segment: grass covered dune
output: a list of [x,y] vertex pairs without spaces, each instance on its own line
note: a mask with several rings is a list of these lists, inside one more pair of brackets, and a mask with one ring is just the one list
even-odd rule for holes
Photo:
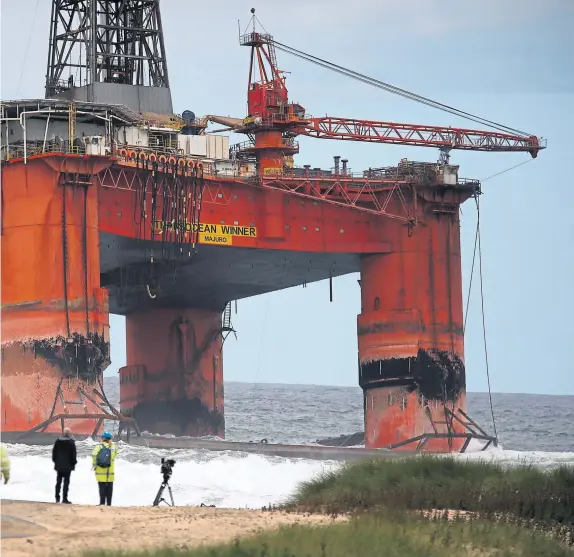
[[[288,526],[239,540],[232,544],[183,550],[163,549],[147,552],[118,553],[97,551],[85,554],[85,557],[243,557],[441,557],[445,556],[470,557],[574,557],[572,534],[574,530],[574,468],[564,467],[545,472],[528,466],[506,467],[484,462],[466,462],[446,457],[422,456],[402,461],[369,461],[344,465],[339,471],[325,474],[302,485],[281,510],[349,514],[349,520],[325,526]],[[448,519],[446,511],[424,515],[423,511],[432,509],[463,511]]]
[[339,471],[322,474],[314,480],[303,483],[286,504],[285,509],[312,512],[340,513],[385,507],[395,509],[445,509],[471,511],[483,514],[496,513],[512,514],[523,519],[535,519],[574,527],[574,467],[559,467],[546,472],[531,466],[519,466],[505,467],[498,464],[481,461],[462,461],[447,457],[423,456],[397,461],[367,461],[356,464],[346,465]]
[[453,522],[446,524],[440,520],[431,520],[408,516],[403,513],[379,513],[352,518],[349,523],[318,527],[289,526],[228,545],[184,551],[162,549],[155,551],[124,554],[104,552],[88,553],[85,557],[190,557],[452,557],[572,557],[574,552],[555,541],[516,526],[491,523],[487,521]]

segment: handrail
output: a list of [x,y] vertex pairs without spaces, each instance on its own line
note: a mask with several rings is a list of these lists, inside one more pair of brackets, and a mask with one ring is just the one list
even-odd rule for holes
[[[175,149],[155,149],[147,147],[122,146],[103,156],[112,156],[123,166],[137,167],[150,170],[155,169],[161,172],[189,175],[199,175],[223,178],[236,178],[254,180],[308,180],[312,182],[333,181],[345,182],[346,187],[355,187],[352,182],[358,184],[383,182],[387,184],[394,183],[431,183],[439,179],[439,169],[443,167],[434,163],[419,163],[399,164],[395,166],[366,170],[358,173],[347,169],[338,171],[300,167],[295,167],[261,177],[251,168],[232,159],[222,165],[205,159],[200,156],[192,156],[186,155]],[[27,159],[35,155],[56,154],[86,155],[85,145],[70,145],[68,141],[48,141],[45,147],[42,140],[28,141],[26,146],[13,144],[8,146],[8,154],[5,145],[0,146],[0,157],[6,161],[13,159],[23,159],[27,151]],[[457,177],[457,186],[479,184],[478,180]],[[235,149],[244,144],[239,144],[230,148],[232,154]],[[253,146],[251,142],[243,143]]]
[[49,153],[60,154],[72,154],[81,155],[86,154],[85,146],[79,145],[72,145],[70,148],[68,139],[57,142],[52,140],[47,141],[45,148],[42,140],[36,140],[34,141],[27,141],[26,148],[22,145],[10,144],[7,149],[7,145],[1,145],[0,148],[2,151],[2,160],[8,161],[12,159],[29,158],[35,155],[40,155]]
[[[255,142],[249,140],[243,142],[237,143],[230,146],[229,149],[230,153],[237,153],[241,151],[248,150],[257,149]],[[299,149],[299,142],[292,138],[283,138],[283,147],[294,149]]]

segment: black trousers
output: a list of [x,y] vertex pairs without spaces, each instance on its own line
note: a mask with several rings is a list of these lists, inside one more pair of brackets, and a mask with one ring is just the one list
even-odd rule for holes
[[68,498],[68,494],[70,481],[71,471],[57,471],[57,479],[55,489],[55,493],[56,501],[59,502],[60,500],[60,493],[62,482],[63,480],[63,499],[65,502]]
[[98,482],[100,499],[100,505],[106,505],[110,506],[112,501],[113,487],[113,482]]

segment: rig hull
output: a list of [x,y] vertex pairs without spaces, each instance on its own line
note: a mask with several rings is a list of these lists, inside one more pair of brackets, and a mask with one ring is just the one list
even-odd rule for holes
[[[363,257],[361,267],[361,289],[362,311],[358,318],[358,340],[360,367],[359,382],[365,394],[365,446],[389,446],[421,435],[436,430],[436,425],[448,421],[445,409],[466,411],[461,262],[458,210],[433,216],[436,204],[427,202],[422,205],[428,225],[414,231],[411,237],[399,230],[388,229],[395,248],[393,253]],[[427,448],[437,450],[460,450],[465,439],[431,439]],[[464,433],[463,425],[455,421],[450,425],[452,433]],[[405,445],[404,449],[412,450],[413,446]]]
[[[34,354],[34,345],[29,343],[13,343],[8,346],[3,346],[4,357],[2,367],[2,433],[23,433],[49,419],[52,414],[57,415],[65,412],[67,407],[74,408],[74,412],[93,413],[99,412],[99,408],[90,401],[79,397],[78,390],[90,393],[95,389],[101,390],[102,374],[87,380],[63,373],[60,366],[51,364],[49,360],[38,353]],[[77,434],[92,434],[98,425],[98,419],[89,418],[85,419],[68,420],[65,425],[69,427]],[[48,433],[61,433],[61,422],[57,420],[48,425],[44,431]]]
[[[54,411],[67,413],[72,391],[96,388],[109,361],[108,311],[126,315],[127,364],[120,372],[121,413],[135,418],[142,431],[179,435],[224,437],[222,334],[231,327],[221,317],[230,301],[353,272],[361,272],[362,308],[358,318],[359,382],[365,393],[365,447],[384,447],[437,429],[443,434],[445,409],[465,408],[465,391],[458,207],[472,192],[467,188],[411,191],[417,201],[410,207],[422,225],[412,228],[400,220],[310,198],[300,198],[235,177],[230,179],[196,173],[153,172],[132,162],[94,156],[55,155],[11,161],[2,168],[4,204],[11,202],[2,222],[2,332],[3,364],[2,401],[9,414],[2,420],[2,431],[26,430],[43,421],[55,402],[64,406]],[[170,215],[162,188],[202,201],[201,216],[193,214],[193,205]],[[67,422],[75,433],[89,433],[99,426],[97,418]],[[457,450],[462,442],[437,439],[428,444],[429,450]],[[399,214],[404,207],[404,198],[389,195],[386,205],[390,213]],[[20,252],[35,253],[18,260]]]
[[216,311],[160,309],[129,314],[126,319],[127,351],[127,365],[120,369],[120,412],[136,420],[141,430],[151,433],[193,437],[214,436],[223,438],[225,430],[223,404],[222,325],[221,313]]
[[[97,188],[90,186],[93,176],[111,163],[102,157],[69,158],[64,156],[50,156],[2,166],[2,317],[1,321],[2,353],[2,431],[25,431],[56,415],[66,412],[95,415],[101,408],[84,396],[100,386],[103,371],[109,365],[108,310],[107,290],[100,288],[100,272]],[[91,433],[98,430],[98,419],[80,419],[68,425],[77,433]],[[61,425],[53,423],[46,428],[52,432]]]

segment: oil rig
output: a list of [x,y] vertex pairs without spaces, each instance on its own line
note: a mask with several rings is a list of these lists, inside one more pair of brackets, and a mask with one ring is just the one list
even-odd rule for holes
[[[364,392],[365,447],[403,447],[430,434],[433,451],[456,451],[465,443],[466,403],[459,206],[481,192],[479,181],[459,179],[459,167],[450,163],[450,150],[528,152],[534,158],[545,145],[540,138],[481,119],[495,131],[310,116],[302,105],[290,102],[284,74],[279,68],[275,51],[283,51],[364,82],[419,100],[425,99],[294,49],[257,30],[255,13],[239,44],[250,49],[247,117],[196,116],[192,111],[173,112],[159,0],[53,0],[45,93],[45,99],[1,101],[1,287],[1,433],[56,432],[65,424],[78,434],[98,434],[105,419],[115,419],[128,430],[196,437],[225,435],[222,345],[232,328],[231,305],[236,300],[359,271],[362,306],[357,320],[359,384]],[[397,165],[352,172],[346,160],[334,156],[333,168],[296,167],[297,136],[438,148],[437,162],[399,161]],[[120,370],[120,407],[116,410],[106,397],[101,376],[110,363],[109,312],[126,316],[127,365]],[[230,146],[228,136],[208,132],[209,123],[224,125],[224,131],[245,134],[245,142]]]

